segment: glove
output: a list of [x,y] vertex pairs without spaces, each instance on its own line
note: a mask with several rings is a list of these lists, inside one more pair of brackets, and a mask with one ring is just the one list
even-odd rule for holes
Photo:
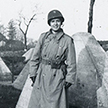
[[68,89],[72,84],[68,82],[65,82],[65,88]]
[[33,86],[36,78],[36,76],[33,76],[29,78],[33,81],[31,82],[33,82],[31,86]]

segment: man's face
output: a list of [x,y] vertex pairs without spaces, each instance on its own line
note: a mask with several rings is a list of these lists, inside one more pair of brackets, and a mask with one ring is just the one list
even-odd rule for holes
[[50,22],[50,26],[52,30],[56,32],[57,31],[61,28],[62,23],[60,19],[58,18],[54,18],[56,19],[52,19]]

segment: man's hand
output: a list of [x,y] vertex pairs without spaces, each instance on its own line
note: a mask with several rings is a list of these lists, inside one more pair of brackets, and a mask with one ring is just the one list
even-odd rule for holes
[[32,76],[34,77],[30,77],[30,78],[32,81],[33,82],[32,85],[33,87],[36,77],[37,76]]
[[68,89],[72,84],[68,82],[65,82],[65,88]]

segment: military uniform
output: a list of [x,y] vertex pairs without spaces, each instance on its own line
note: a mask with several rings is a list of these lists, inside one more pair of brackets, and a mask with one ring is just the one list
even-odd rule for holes
[[[51,32],[51,30],[45,33],[42,33],[37,43],[33,53],[32,57],[30,61],[30,77],[37,76],[34,84],[33,89],[30,100],[28,108],[67,108],[67,95],[66,91],[67,91],[64,85],[64,81],[69,82],[72,84],[74,84],[75,77],[76,73],[76,64],[75,51],[74,47],[73,40],[71,37],[64,33],[62,29],[56,35]],[[61,70],[62,63],[64,63],[67,65],[66,69],[67,73],[65,75],[64,73],[62,69]],[[54,67],[53,65],[54,63]]]

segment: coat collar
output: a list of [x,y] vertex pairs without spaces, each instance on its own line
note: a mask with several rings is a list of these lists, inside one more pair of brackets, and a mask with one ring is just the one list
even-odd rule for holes
[[[60,40],[61,38],[64,34],[64,33],[63,29],[59,29],[61,30],[55,35],[55,38],[58,42],[59,38]],[[47,38],[51,33],[52,35],[52,30],[50,29],[47,33]]]

